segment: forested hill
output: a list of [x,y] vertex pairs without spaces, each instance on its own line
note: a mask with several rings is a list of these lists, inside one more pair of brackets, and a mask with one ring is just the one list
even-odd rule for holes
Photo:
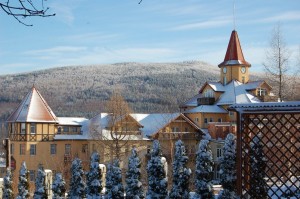
[[119,89],[135,113],[136,112],[152,113],[155,112],[169,112],[178,111],[179,104],[189,98],[195,95],[203,84],[207,81],[219,81],[219,68],[203,62],[190,61],[192,62],[164,63],[121,63],[104,65],[64,67],[19,74],[0,76],[0,114],[2,119],[6,118],[16,107],[34,84],[48,103],[57,116],[81,116],[90,117],[103,110],[104,103],[110,96],[114,89]]

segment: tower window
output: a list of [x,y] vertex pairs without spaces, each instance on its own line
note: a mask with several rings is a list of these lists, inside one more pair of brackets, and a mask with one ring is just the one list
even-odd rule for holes
[[26,124],[25,123],[21,123],[21,134],[25,134],[26,132]]
[[242,82],[244,85],[245,81],[245,76],[242,76]]
[[36,134],[36,124],[35,123],[31,123],[30,126],[30,133],[32,134]]

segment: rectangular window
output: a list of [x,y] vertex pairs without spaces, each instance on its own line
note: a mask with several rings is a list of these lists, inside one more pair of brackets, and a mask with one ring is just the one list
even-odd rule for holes
[[36,134],[36,124],[35,123],[31,123],[30,126],[30,133],[32,134]]
[[50,153],[51,155],[55,155],[56,154],[57,146],[56,144],[51,144],[50,147]]
[[213,122],[213,118],[210,118],[209,122]]
[[11,154],[14,154],[14,143],[11,143],[10,150]]
[[204,118],[204,124],[207,124],[208,123],[208,119],[206,118]]
[[35,181],[35,170],[29,170],[29,180],[31,181]]
[[233,111],[229,111],[229,115],[232,116],[234,116],[234,112]]
[[68,126],[64,126],[63,128],[63,132],[69,132],[69,127]]
[[25,144],[20,144],[20,155],[25,155]]
[[69,144],[65,144],[65,154],[69,154],[70,156],[71,152],[71,145]]
[[83,144],[82,147],[82,153],[87,153],[88,149],[88,145],[87,144]]
[[72,132],[76,133],[77,131],[77,127],[70,127],[71,131]]
[[26,132],[26,124],[25,123],[21,123],[21,134],[25,134]]
[[195,118],[195,122],[199,123],[197,122],[199,122],[199,118]]
[[31,144],[30,147],[30,155],[36,155],[36,145],[35,144]]
[[220,158],[222,155],[222,148],[217,148],[217,158]]
[[267,93],[266,89],[262,88],[258,88],[257,93],[258,96],[265,96]]
[[220,118],[219,117],[218,122],[222,122],[222,118]]

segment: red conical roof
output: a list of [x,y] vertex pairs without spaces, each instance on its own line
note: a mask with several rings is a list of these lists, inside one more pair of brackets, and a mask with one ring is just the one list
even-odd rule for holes
[[232,65],[238,65],[242,64],[244,65],[251,66],[251,64],[247,62],[244,58],[242,50],[238,36],[237,32],[234,29],[231,34],[230,40],[228,45],[226,54],[223,62],[218,65],[219,67],[223,66]]
[[26,96],[15,111],[11,114],[7,120],[7,122],[38,122],[57,123],[57,119],[55,115],[51,109],[41,95],[37,89],[33,86],[31,90]]

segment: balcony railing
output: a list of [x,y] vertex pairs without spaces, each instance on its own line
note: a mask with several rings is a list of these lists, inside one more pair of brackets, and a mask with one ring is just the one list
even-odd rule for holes
[[54,135],[50,134],[10,134],[9,137],[11,141],[47,141],[52,140]]
[[202,98],[198,98],[197,101],[198,106],[201,105],[213,105],[215,102],[215,98],[213,97],[200,97]]

